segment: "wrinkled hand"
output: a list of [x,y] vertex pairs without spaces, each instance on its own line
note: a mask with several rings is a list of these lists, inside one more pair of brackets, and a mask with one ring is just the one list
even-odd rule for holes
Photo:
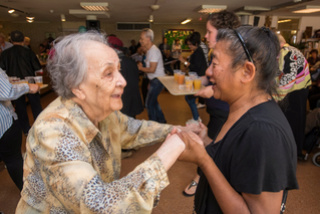
[[202,140],[203,141],[209,137],[207,135],[208,129],[202,122],[197,123],[199,124],[195,123],[186,124],[186,126],[175,126],[175,127],[178,131],[174,133],[178,133],[182,131],[187,132],[192,132],[198,135]]
[[207,86],[204,88],[199,90],[195,95],[195,96],[199,96],[205,98],[210,98],[214,95],[214,91],[212,90],[212,86]]
[[29,86],[29,93],[33,94],[37,93],[40,89],[39,85],[35,84],[28,84]]
[[195,132],[193,133],[199,134],[201,131],[201,127],[196,123],[189,123],[191,124],[186,124],[186,126],[177,126],[178,130],[187,132],[190,131]]
[[202,157],[207,154],[207,153],[204,146],[202,141],[199,136],[192,132],[183,132],[183,131],[177,134],[185,144],[185,149],[179,157],[178,160],[183,161],[194,163],[198,165],[200,164]]

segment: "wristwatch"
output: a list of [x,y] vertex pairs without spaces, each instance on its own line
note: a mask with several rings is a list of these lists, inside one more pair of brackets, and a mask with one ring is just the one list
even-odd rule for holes
[[188,64],[187,60],[186,62],[185,60],[184,65],[187,66]]

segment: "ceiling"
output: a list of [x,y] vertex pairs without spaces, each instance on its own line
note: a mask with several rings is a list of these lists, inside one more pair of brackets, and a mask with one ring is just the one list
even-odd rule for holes
[[[291,12],[292,8],[303,5],[316,5],[320,6],[320,0],[234,0],[149,0],[108,0],[104,1],[100,0],[82,0],[85,2],[109,2],[109,18],[105,15],[98,15],[97,18],[105,23],[126,22],[147,22],[150,15],[152,14],[154,18],[154,23],[178,23],[187,18],[192,18],[192,23],[204,22],[206,17],[197,12],[197,8],[201,5],[227,5],[227,10],[234,11],[240,11],[245,6],[257,6],[271,8],[272,10],[267,12],[249,11],[253,14],[272,15],[283,17],[294,16],[320,16],[320,12],[308,14],[295,14]],[[86,19],[86,15],[73,15],[69,14],[69,9],[82,9],[80,6],[80,0],[0,0],[0,22],[25,22],[26,12],[35,17],[35,22],[56,22],[60,21],[61,14],[65,15],[67,21],[82,21]],[[14,17],[7,12],[9,7],[19,10],[15,12],[19,17]],[[160,5],[159,10],[154,11],[149,7],[154,4]]]

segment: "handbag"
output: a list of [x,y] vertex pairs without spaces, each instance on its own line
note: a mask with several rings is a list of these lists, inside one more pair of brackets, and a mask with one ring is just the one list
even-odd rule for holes
[[286,206],[285,206],[288,193],[288,190],[284,190],[283,193],[282,201],[280,210],[280,214],[283,214],[286,208]]

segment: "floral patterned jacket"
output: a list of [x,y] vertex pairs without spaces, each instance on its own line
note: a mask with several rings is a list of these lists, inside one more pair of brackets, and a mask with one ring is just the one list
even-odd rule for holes
[[276,81],[279,86],[278,89],[278,96],[273,97],[278,101],[282,100],[287,94],[293,91],[308,88],[311,84],[311,76],[310,76],[308,63],[303,54],[296,48],[285,44],[281,49],[279,55],[279,69],[280,71],[279,76],[276,77]]
[[155,122],[135,120],[117,111],[111,114],[99,124],[99,130],[94,126],[79,106],[71,100],[63,100],[59,97],[40,114],[29,133],[27,140],[27,154],[24,164],[24,185],[16,213],[151,213],[154,203],[160,193],[169,183],[166,172],[159,158],[154,154],[123,178],[119,179],[121,164],[121,149],[127,149],[140,147],[154,143],[163,141],[172,128],[170,125],[160,124]]

